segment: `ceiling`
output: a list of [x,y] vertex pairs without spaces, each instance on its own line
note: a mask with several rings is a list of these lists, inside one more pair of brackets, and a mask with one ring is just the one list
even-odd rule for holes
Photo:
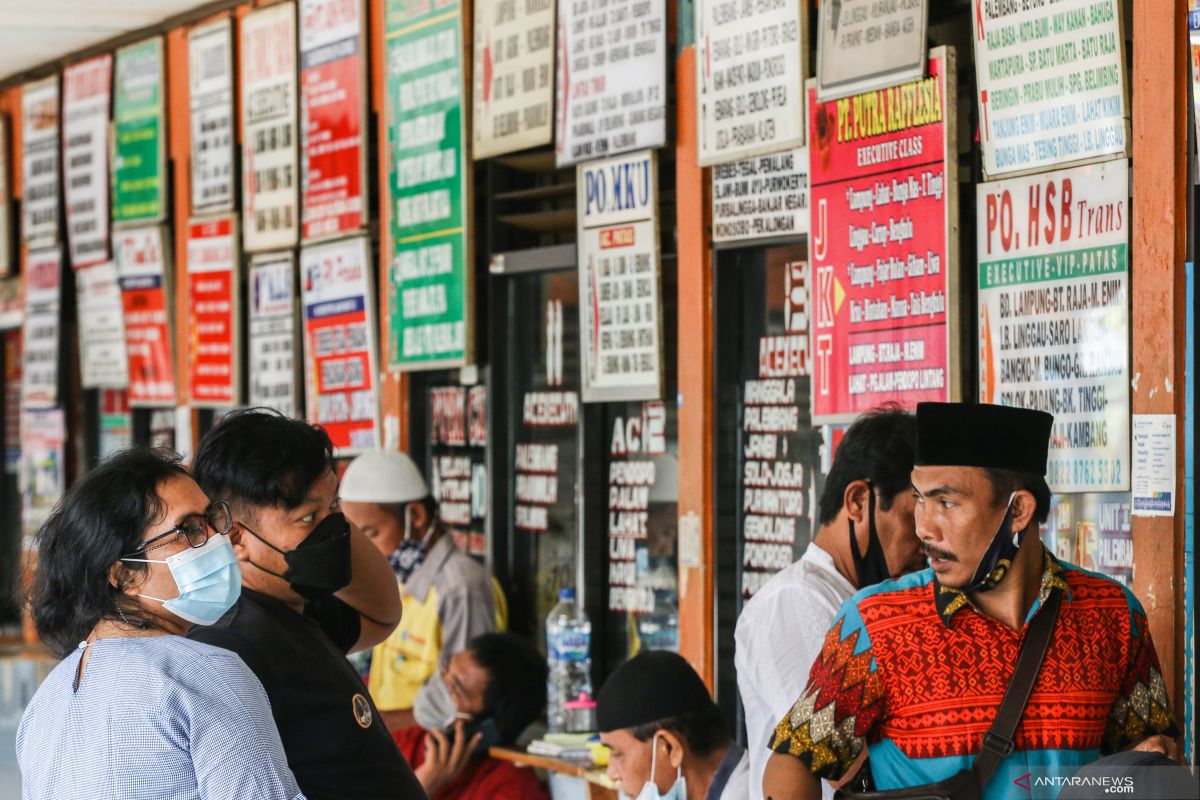
[[134,30],[149,26],[188,10],[206,4],[204,0],[0,0],[0,79]]

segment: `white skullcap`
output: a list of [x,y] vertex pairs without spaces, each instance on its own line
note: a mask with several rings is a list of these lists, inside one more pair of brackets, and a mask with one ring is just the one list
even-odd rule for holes
[[365,452],[354,459],[345,470],[340,486],[340,498],[344,501],[382,503],[408,503],[426,498],[430,494],[428,486],[418,467],[408,455],[400,451],[377,449]]

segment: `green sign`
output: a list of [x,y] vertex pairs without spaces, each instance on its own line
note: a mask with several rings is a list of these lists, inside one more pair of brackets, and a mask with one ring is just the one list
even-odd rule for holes
[[114,223],[157,221],[165,218],[165,132],[163,100],[163,43],[161,38],[154,38],[118,50],[116,58],[114,104],[115,139],[112,175],[112,217]]
[[391,260],[388,272],[389,324],[387,351],[388,368],[427,369],[465,364],[469,358],[471,291],[470,255],[467,240],[469,209],[466,181],[467,158],[464,119],[463,11],[459,0],[430,11],[430,4],[403,0],[386,0],[387,82],[386,115],[390,167],[388,183]]

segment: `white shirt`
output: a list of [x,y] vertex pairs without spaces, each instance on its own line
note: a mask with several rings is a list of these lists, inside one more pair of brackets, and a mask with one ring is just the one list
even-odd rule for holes
[[[738,685],[745,713],[748,738],[750,799],[763,800],[762,782],[770,752],[770,739],[775,726],[788,712],[805,689],[811,666],[817,655],[842,603],[854,594],[856,588],[836,570],[831,554],[811,542],[800,559],[771,578],[744,607],[737,621],[735,636],[735,663]],[[822,782],[823,800],[832,800],[833,790],[827,782]]]
[[730,749],[716,775],[707,795],[708,800],[749,800],[749,760],[748,753],[738,746],[734,745]]

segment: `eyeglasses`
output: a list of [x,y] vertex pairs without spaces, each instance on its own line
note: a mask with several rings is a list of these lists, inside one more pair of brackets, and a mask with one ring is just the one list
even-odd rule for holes
[[233,524],[232,515],[227,502],[217,501],[209,505],[203,514],[192,514],[183,518],[179,525],[142,543],[139,547],[121,558],[142,554],[171,543],[183,536],[190,548],[198,548],[207,543],[211,531],[224,536],[229,533]]

